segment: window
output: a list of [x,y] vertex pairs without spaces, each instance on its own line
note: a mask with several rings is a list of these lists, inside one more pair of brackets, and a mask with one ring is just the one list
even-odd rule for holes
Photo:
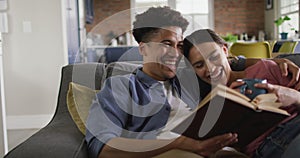
[[[279,32],[286,31],[284,32],[288,32],[288,36],[291,38],[295,36],[295,31],[296,30],[298,30],[299,32],[299,1],[297,0],[280,0],[280,16],[286,16],[286,15],[290,17],[292,19],[286,23],[283,24],[282,27],[279,28]],[[296,29],[294,30],[291,30],[291,28],[292,28]]]
[[132,11],[136,12],[131,14],[134,19],[135,15],[141,13],[146,10],[150,7],[155,6],[169,6],[182,13],[184,17],[186,17],[190,23],[185,34],[186,35],[197,29],[204,28],[213,28],[213,18],[210,17],[212,17],[213,9],[212,5],[213,1],[209,0],[132,0],[131,2],[132,8],[139,8]]

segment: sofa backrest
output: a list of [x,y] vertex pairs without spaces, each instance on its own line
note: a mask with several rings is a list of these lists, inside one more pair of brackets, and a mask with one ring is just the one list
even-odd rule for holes
[[288,59],[293,62],[299,67],[300,67],[300,54],[282,54],[280,55],[279,55],[275,58],[283,58]]
[[[85,86],[94,89],[100,89],[101,87],[101,83],[103,75],[105,72],[105,64],[103,63],[83,63],[85,64],[80,64],[68,65],[63,67],[62,72],[61,83],[59,93],[57,106],[55,114],[56,115],[64,114],[66,111],[68,114],[68,110],[66,100],[66,96],[69,88],[69,84],[70,82],[74,82]],[[60,117],[56,117],[54,118],[58,118]]]
[[105,62],[109,64],[110,63],[120,61],[120,62],[125,61],[142,61],[143,59],[142,55],[139,52],[139,51],[138,47],[132,46],[134,47],[129,47],[125,46],[127,47],[111,47],[105,48],[104,53],[105,58]]

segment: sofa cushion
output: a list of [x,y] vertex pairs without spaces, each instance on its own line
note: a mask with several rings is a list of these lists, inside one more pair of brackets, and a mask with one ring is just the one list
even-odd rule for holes
[[90,107],[92,103],[92,101],[96,94],[98,90],[94,90],[82,85],[74,83],[75,82],[70,82],[67,97],[67,106],[70,114],[76,125],[81,132],[85,135],[86,129],[85,123],[87,119]]

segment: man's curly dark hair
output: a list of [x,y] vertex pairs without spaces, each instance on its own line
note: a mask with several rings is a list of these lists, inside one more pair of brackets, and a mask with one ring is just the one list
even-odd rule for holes
[[189,23],[181,14],[181,13],[170,8],[170,7],[165,6],[163,7],[152,7],[143,13],[140,14],[136,16],[136,20],[133,24],[133,35],[135,39],[138,43],[143,42],[148,42],[149,36],[154,32],[162,28],[163,27],[173,26],[177,26],[181,28],[182,28],[183,33],[185,31]]

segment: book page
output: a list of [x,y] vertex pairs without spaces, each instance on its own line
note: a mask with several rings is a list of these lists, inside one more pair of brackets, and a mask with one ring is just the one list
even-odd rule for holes
[[236,96],[241,98],[242,99],[247,101],[251,101],[250,98],[249,98],[243,94],[242,94],[239,92],[224,85],[218,84],[220,85],[217,85],[215,89],[217,91],[221,91],[219,90],[224,91],[225,91],[225,92]]
[[257,104],[257,105],[264,102],[271,102],[275,103],[278,99],[276,95],[273,93],[268,93],[266,94],[261,94],[255,97],[252,101],[252,103]]
[[244,95],[236,91],[235,90],[223,85],[217,85],[212,91],[209,95],[209,97],[205,97],[204,104],[214,97],[218,95],[233,101],[250,108],[256,111],[263,110],[274,112],[286,115],[290,115],[284,110],[278,108],[282,106],[282,104],[278,102],[277,101],[277,97],[274,93],[262,94],[258,95],[256,98],[251,101],[251,99]]
[[220,84],[216,86],[215,87],[211,92],[203,99],[202,100],[198,106],[197,109],[201,108],[203,106],[209,101],[213,98],[218,95],[229,99],[237,102],[241,104],[247,104],[248,107],[256,109],[256,105],[252,105],[250,102],[251,100],[246,96],[226,86]]
[[267,111],[280,113],[285,115],[289,115],[289,113],[282,109],[279,108],[282,106],[282,103],[276,101],[279,99],[277,98],[276,94],[272,93],[268,93],[266,94],[261,94],[259,95],[251,101],[252,103],[257,105],[258,109],[262,110],[266,110]]
[[238,92],[233,89],[230,88],[223,85],[217,85],[215,89],[213,89],[213,96],[214,96],[218,95],[233,101],[250,108],[256,110],[254,109],[258,109],[257,108],[256,104],[252,104],[250,98]]
[[282,103],[272,102],[263,102],[265,103],[260,103],[258,106],[260,107],[257,109],[273,112],[278,113],[289,116],[290,114],[286,111],[282,109],[278,108],[282,106]]

